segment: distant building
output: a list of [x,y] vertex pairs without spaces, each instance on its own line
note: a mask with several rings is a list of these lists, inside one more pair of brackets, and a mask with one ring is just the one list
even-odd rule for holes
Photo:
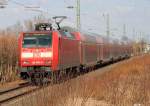
[[135,55],[139,55],[145,53],[150,53],[150,44],[149,44],[145,42],[134,42],[133,45],[133,54]]
[[150,44],[146,44],[145,47],[144,53],[145,52],[146,53],[150,53]]

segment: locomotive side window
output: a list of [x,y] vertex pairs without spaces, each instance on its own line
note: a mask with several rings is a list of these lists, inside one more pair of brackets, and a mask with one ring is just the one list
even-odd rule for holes
[[64,30],[62,31],[60,31],[60,33],[61,35],[71,39],[75,39],[74,35],[68,31]]
[[23,40],[23,47],[26,48],[41,47],[51,47],[52,41],[52,36],[48,34],[25,34]]

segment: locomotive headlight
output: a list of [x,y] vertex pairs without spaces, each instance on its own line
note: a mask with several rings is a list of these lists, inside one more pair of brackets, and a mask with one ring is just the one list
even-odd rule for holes
[[23,64],[29,64],[29,62],[28,61],[24,61]]
[[43,52],[42,54],[41,52],[41,57],[52,57],[53,53],[52,55],[52,52]]
[[23,52],[22,54],[22,58],[32,58],[33,57],[33,53],[27,53]]

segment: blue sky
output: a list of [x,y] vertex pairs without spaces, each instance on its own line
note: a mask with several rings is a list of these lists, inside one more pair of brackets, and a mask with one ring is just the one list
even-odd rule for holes
[[[141,32],[146,34],[144,35],[150,35],[149,28],[150,30],[150,20],[149,22],[150,16],[150,1],[148,0],[81,0],[81,21],[82,29],[85,30],[91,29],[91,31],[103,34],[105,34],[106,26],[106,20],[103,16],[103,14],[105,14],[109,13],[110,15],[110,27],[112,35],[121,36],[123,31],[123,24],[126,24],[127,30],[127,34],[131,37],[133,37],[133,29],[135,29],[137,33]],[[75,10],[70,10],[66,8],[67,6],[72,5],[76,5],[75,0],[13,0],[11,1],[16,1],[23,4],[28,5],[38,5],[40,6],[42,10],[50,12],[48,13],[50,14],[45,14],[47,18],[56,15],[64,15],[68,16],[68,19],[63,23],[71,26],[75,26],[75,20],[76,22],[75,14]],[[1,24],[0,28],[4,29],[8,26],[12,25],[19,21],[22,22],[27,19],[30,19],[40,14],[41,13],[30,11],[24,10],[24,8],[15,4],[11,2],[8,2],[8,4],[7,8],[3,9],[0,10],[0,24]]]

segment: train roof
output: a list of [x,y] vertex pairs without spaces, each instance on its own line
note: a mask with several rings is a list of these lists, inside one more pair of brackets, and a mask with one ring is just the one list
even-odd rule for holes
[[[118,38],[115,38],[111,36],[109,38],[106,36],[95,33],[93,33],[85,31],[79,31],[75,28],[74,28],[67,26],[63,26],[63,28],[62,26],[60,30],[57,30],[62,34],[61,32],[63,31],[70,32],[70,35],[73,36],[75,36],[71,34],[74,33],[76,33],[78,37],[78,40],[80,40],[84,42],[93,43],[105,43],[103,42],[107,43],[107,42],[119,44],[125,44],[129,42],[126,42]],[[52,31],[57,31],[55,30],[42,30],[44,31],[39,31],[25,32],[26,33],[42,33],[40,32],[44,33],[48,33]],[[72,37],[72,39],[77,39],[73,37]]]
[[63,30],[68,30],[70,32],[75,32],[79,31],[75,28],[73,28],[68,26],[64,26],[60,28]]
[[94,33],[92,33],[85,31],[79,31],[75,28],[67,27],[69,26],[65,26],[60,29],[67,30],[70,32],[73,32],[78,33],[79,39],[80,40],[84,42],[95,43],[102,43],[103,39],[102,36]]

